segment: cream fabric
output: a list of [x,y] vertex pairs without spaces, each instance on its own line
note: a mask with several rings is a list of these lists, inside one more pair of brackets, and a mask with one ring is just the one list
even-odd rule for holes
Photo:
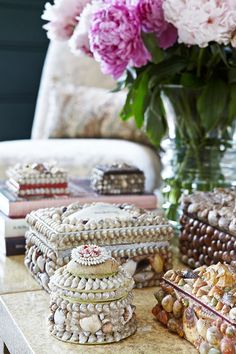
[[52,137],[53,138],[116,138],[139,142],[148,144],[148,140],[146,136],[141,130],[136,128],[135,121],[131,119],[125,122],[120,119],[120,112],[125,102],[126,96],[126,92],[115,92],[117,93],[108,92],[107,89],[83,86],[77,87],[73,85],[55,85],[50,93],[49,104],[46,125],[44,129],[44,138]]
[[47,137],[47,133],[45,129],[47,128],[47,119],[49,104],[50,93],[56,83],[60,83],[60,85],[64,86],[68,84],[72,84],[76,86],[84,86],[105,88],[109,90],[115,87],[115,83],[110,76],[106,76],[101,73],[99,66],[93,59],[85,56],[75,57],[70,51],[66,43],[62,42],[55,42],[50,43],[45,62],[40,85],[37,102],[34,121],[32,131],[32,139],[39,139]]
[[146,190],[151,191],[157,187],[159,183],[159,173],[160,169],[159,160],[155,152],[149,147],[139,144],[123,140],[109,139],[52,139],[36,140],[24,140],[0,142],[0,178],[5,178],[5,169],[18,162],[31,162],[35,161],[40,162],[53,160],[58,162],[62,166],[69,170],[71,176],[89,176],[92,168],[99,163],[111,163],[115,161],[124,162],[135,165],[145,172],[146,180]]

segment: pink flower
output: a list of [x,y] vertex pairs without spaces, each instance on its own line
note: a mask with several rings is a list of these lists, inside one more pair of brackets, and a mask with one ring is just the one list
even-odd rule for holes
[[163,7],[162,6],[163,0],[139,0],[137,5],[137,9],[142,25],[142,30],[145,32],[152,32],[156,34],[158,42],[161,48],[165,49],[171,46],[176,42],[177,38],[177,31],[174,26],[167,22],[164,17]]
[[146,64],[150,58],[150,54],[146,49],[141,38],[141,24],[135,7],[131,6],[126,6],[120,2],[108,5],[108,4],[94,14],[90,34],[90,45],[95,59],[101,63],[102,71],[106,74],[111,74],[116,79],[121,76],[129,65],[140,67]]
[[54,4],[46,3],[44,12],[42,16],[42,20],[50,21],[42,27],[47,30],[47,34],[49,39],[54,40],[66,40],[72,36],[75,27],[78,22],[78,17],[81,13],[84,8],[91,0],[54,0]]
[[230,43],[236,28],[236,4],[235,0],[187,0],[163,0],[163,7],[166,20],[172,23],[178,29],[178,42],[190,45],[197,45],[200,47],[206,47],[211,42],[215,42],[226,45]]

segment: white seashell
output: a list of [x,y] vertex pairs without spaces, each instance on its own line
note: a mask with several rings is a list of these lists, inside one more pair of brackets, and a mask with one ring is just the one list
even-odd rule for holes
[[62,337],[63,342],[64,341],[68,341],[71,337],[71,333],[67,332],[65,332]]
[[64,284],[65,287],[70,287],[72,282],[73,276],[71,276],[67,279],[66,280]]
[[222,336],[218,329],[216,328],[218,327],[213,326],[208,328],[206,334],[206,338],[207,342],[208,342],[213,345],[218,345]]
[[131,259],[129,260],[124,264],[122,266],[125,271],[132,276],[134,275],[137,267],[137,263]]
[[54,321],[56,325],[63,325],[65,320],[65,316],[63,312],[64,311],[62,311],[59,309],[58,308],[54,314]]
[[87,342],[87,336],[83,335],[85,334],[80,334],[79,337],[79,343],[84,344]]
[[100,284],[100,288],[103,290],[107,289],[107,284],[103,281],[101,281]]
[[88,294],[88,299],[91,300],[93,300],[95,298],[95,294],[91,293]]
[[197,324],[196,322],[196,327],[199,334],[199,335],[205,339],[206,337],[207,330],[209,327],[209,322],[205,321],[207,320],[202,319],[198,319]]
[[45,260],[41,254],[37,259],[37,264],[41,272],[44,272],[45,264]]
[[87,281],[85,288],[86,292],[87,291],[92,289],[92,284],[88,282]]
[[144,282],[149,280],[154,276],[154,272],[150,271],[146,271],[148,272],[142,272],[135,274],[133,278],[134,278],[135,281],[143,283]]
[[87,294],[83,293],[81,295],[81,299],[85,301],[86,301],[88,297]]
[[81,304],[80,307],[80,311],[83,312],[87,312],[87,306],[85,304]]
[[75,278],[73,279],[71,284],[71,288],[77,288],[78,286],[79,281],[77,277],[73,277]]
[[102,323],[97,315],[93,314],[95,315],[89,316],[91,317],[86,317],[80,320],[80,325],[82,329],[82,330],[87,331],[91,333],[95,333],[101,329],[102,325]]
[[95,310],[94,305],[92,304],[88,304],[87,309],[89,310],[87,311],[94,312]]
[[96,306],[95,307],[98,312],[102,312],[102,305],[100,304],[96,304]]
[[93,282],[92,290],[93,289],[94,290],[98,290],[100,287],[100,282],[96,280],[96,281]]
[[236,321],[236,307],[235,307],[231,309],[229,313],[229,316],[231,320]]
[[84,289],[84,288],[86,285],[86,279],[85,278],[81,278],[81,279],[78,285],[78,289],[80,290]]
[[90,335],[88,341],[88,343],[95,343],[97,340],[96,336],[94,335]]

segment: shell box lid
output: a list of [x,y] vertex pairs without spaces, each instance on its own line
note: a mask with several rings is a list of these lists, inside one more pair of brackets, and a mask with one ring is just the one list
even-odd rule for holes
[[122,204],[117,205],[105,203],[99,203],[83,204],[76,203],[66,207],[45,209],[41,209],[34,211],[27,215],[26,219],[31,229],[41,238],[45,240],[51,247],[59,249],[65,249],[78,246],[82,243],[96,243],[105,245],[147,242],[156,242],[169,240],[173,237],[174,233],[172,228],[164,216],[161,210],[148,211],[129,204]]

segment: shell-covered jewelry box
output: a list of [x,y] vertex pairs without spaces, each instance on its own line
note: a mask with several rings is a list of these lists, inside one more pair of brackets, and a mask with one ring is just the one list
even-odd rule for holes
[[145,177],[143,171],[134,166],[129,165],[124,163],[120,164],[119,163],[115,163],[111,165],[99,165],[94,168],[92,172],[91,179],[91,186],[97,193],[106,195],[111,194],[140,194],[144,193]]
[[51,290],[50,301],[50,306],[49,329],[52,335],[61,340],[68,342],[82,344],[104,344],[113,342],[117,342],[133,334],[136,330],[136,317],[134,312],[135,308],[132,304],[133,297],[132,292],[134,282],[131,276],[116,262],[114,258],[110,257],[104,249],[94,245],[84,245],[72,250],[72,259],[68,264],[61,268],[59,268],[51,278],[49,285]]
[[160,287],[156,293],[157,304],[152,311],[155,317],[171,331],[186,339],[190,342],[198,349],[201,354],[232,354],[236,352],[236,268],[226,264],[219,263],[208,267],[204,265],[192,271],[178,271],[170,270],[164,276]]
[[69,262],[72,249],[86,243],[94,243],[105,247],[125,268],[134,278],[136,287],[153,286],[158,284],[165,271],[171,268],[172,260],[169,242],[173,235],[173,231],[160,210],[147,211],[128,204],[116,205],[104,203],[80,204],[76,203],[66,207],[43,209],[31,212],[26,219],[30,227],[26,235],[26,249],[25,264],[37,281],[48,291],[49,276],[54,274],[55,270]]
[[54,164],[46,163],[25,163],[21,164],[19,163],[9,169],[7,172],[8,177],[7,184],[8,189],[18,196],[23,197],[47,196],[61,195],[65,195],[69,193],[68,188],[68,177],[67,172],[63,169]]
[[181,260],[186,264],[193,268],[198,267],[204,264],[208,265],[220,262],[226,262],[232,265],[236,265],[236,191],[232,189],[216,189],[212,192],[197,192],[183,198],[183,214],[180,221],[181,225],[180,246]]

